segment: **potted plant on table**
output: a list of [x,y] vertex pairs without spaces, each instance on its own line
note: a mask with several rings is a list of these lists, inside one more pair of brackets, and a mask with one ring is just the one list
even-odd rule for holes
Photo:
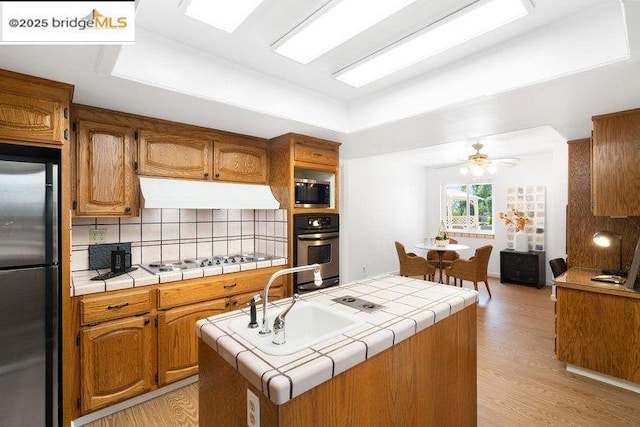
[[435,242],[436,246],[438,246],[443,247],[448,245],[449,243],[449,237],[444,226],[443,222],[441,222],[440,228],[438,234],[435,238]]

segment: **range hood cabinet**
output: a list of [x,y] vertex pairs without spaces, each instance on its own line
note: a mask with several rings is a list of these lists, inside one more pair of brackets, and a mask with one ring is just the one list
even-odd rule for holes
[[279,209],[280,205],[273,195],[268,185],[245,184],[235,183],[156,178],[140,176],[141,206],[145,208],[211,209]]

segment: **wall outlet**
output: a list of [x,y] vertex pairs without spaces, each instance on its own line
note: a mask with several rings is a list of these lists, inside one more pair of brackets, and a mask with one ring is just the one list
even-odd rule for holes
[[247,389],[247,425],[250,427],[260,427],[260,401],[257,395],[253,393],[250,389]]
[[363,265],[362,268],[362,272],[366,272],[366,265]]
[[106,241],[107,231],[107,230],[103,228],[99,229],[100,228],[96,228],[94,229],[90,229],[89,232],[89,239],[90,243],[101,243]]

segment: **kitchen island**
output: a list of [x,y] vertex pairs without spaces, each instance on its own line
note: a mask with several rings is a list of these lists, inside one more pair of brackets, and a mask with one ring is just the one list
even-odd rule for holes
[[[247,425],[247,389],[260,399],[260,426],[347,425],[388,426],[477,425],[476,308],[478,295],[476,291],[391,275],[386,275],[305,294],[301,299],[322,303],[357,315],[364,321],[363,325],[289,355],[281,356],[269,355],[254,347],[231,330],[228,325],[240,316],[249,320],[248,309],[211,317],[198,322],[200,374],[199,418],[201,426],[226,425]],[[381,310],[369,313],[339,304],[332,299],[347,296],[357,297],[384,306]],[[290,298],[276,302],[278,312],[290,303]]]

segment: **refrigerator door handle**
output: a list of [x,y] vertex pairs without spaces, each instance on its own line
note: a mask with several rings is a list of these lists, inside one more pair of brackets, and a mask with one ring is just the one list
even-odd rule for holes
[[58,203],[57,172],[58,168],[56,164],[46,163],[45,202],[45,232],[46,236],[45,261],[45,265],[58,265],[58,208]]

